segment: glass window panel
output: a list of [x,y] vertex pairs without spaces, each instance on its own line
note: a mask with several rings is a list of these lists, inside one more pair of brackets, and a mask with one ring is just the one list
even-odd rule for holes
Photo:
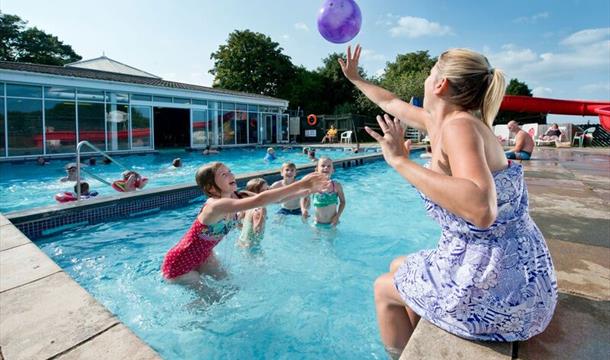
[[107,104],[106,111],[107,150],[111,151],[122,150],[129,150],[128,131],[128,106],[119,104]]
[[172,103],[172,97],[154,96],[153,98],[155,102]]
[[77,90],[77,97],[79,100],[88,101],[104,101],[105,99],[105,95],[103,91],[91,90],[79,90],[81,89]]
[[248,105],[248,111],[253,112],[258,112],[259,108],[258,105]]
[[208,115],[208,111],[204,110],[192,110],[193,127],[192,142],[194,147],[200,146],[204,146],[209,144],[209,140],[208,136],[210,129],[210,123]]
[[129,97],[127,93],[122,93],[108,92],[106,93],[108,101],[108,102],[115,103],[125,103],[125,104],[129,102]]
[[248,105],[246,104],[239,104],[239,103],[234,106],[236,106],[236,110],[247,111]]
[[4,116],[5,112],[5,105],[4,98],[0,98],[0,157],[4,157],[6,155],[5,152],[6,147],[5,142],[5,120]]
[[[85,140],[102,150],[106,150],[105,129],[105,111],[103,103],[79,102],[78,105],[78,119],[79,139],[80,141]],[[90,151],[88,150],[84,148],[84,151]]]
[[152,97],[151,95],[133,94],[131,96],[131,100],[140,101],[152,101]]
[[235,117],[235,111],[222,111],[222,144],[226,145],[235,144],[235,125],[234,121]]
[[249,139],[249,143],[258,143],[258,113],[256,112],[249,112],[248,115]]
[[17,84],[7,84],[7,96],[21,97],[40,98],[42,97],[42,86],[21,85]]
[[3,96],[4,94],[4,83],[1,83],[0,81],[0,96]]
[[132,148],[151,148],[151,130],[152,108],[148,106],[132,106],[131,109],[132,133]]
[[[210,131],[209,135],[210,145],[217,145],[222,143],[221,130],[218,124],[221,120],[220,111],[216,110],[208,110],[208,118],[210,122]],[[209,108],[209,103],[208,106]]]
[[45,116],[46,138],[46,154],[75,152],[76,146],[76,122],[75,103],[70,101],[45,100]]
[[192,104],[197,105],[204,105],[204,106],[208,104],[207,101],[208,100],[204,100],[192,99]]
[[182,98],[174,98],[174,103],[185,104],[190,104],[190,99]]
[[234,103],[222,102],[222,109],[225,110],[235,110],[235,105]]
[[30,155],[37,155],[43,153],[42,115],[42,101],[30,99],[9,99],[7,101],[7,108],[8,142],[9,156]]
[[236,113],[236,140],[237,144],[247,144],[248,140],[248,112],[238,111]]
[[75,90],[74,88],[52,87],[45,87],[45,99],[61,99],[74,100],[75,96]]
[[208,109],[210,110],[219,109],[219,103],[214,101],[208,101]]

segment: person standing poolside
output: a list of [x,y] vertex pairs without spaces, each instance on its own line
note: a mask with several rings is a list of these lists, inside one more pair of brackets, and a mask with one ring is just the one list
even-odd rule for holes
[[[274,189],[289,185],[294,183],[297,173],[296,165],[291,162],[287,162],[282,164],[281,171],[282,180],[276,181],[271,185],[270,189]],[[279,210],[277,213],[283,215],[302,215],[301,200],[299,197],[292,198],[286,199],[282,202]]]
[[[342,186],[339,182],[331,180],[331,188],[327,191],[315,193],[311,195],[311,200],[308,196],[301,200],[301,204],[304,219],[309,216],[308,210],[310,202],[314,207],[314,222],[318,225],[326,225],[335,226],[339,223],[340,217],[346,205],[346,202]],[[326,175],[329,179],[334,171],[333,161],[329,157],[321,156],[317,165],[316,172]]]
[[526,132],[520,128],[519,124],[515,121],[510,121],[508,124],[508,130],[515,134],[515,146],[509,151],[505,153],[507,159],[526,160],[530,160],[532,154],[534,149],[535,143],[531,136]]
[[261,207],[299,193],[305,195],[312,192],[322,191],[329,186],[329,182],[324,175],[316,173],[310,174],[302,179],[282,188],[265,191],[247,198],[240,198],[236,192],[237,186],[234,176],[226,165],[219,162],[213,162],[199,168],[195,176],[198,185],[208,198],[190,228],[179,242],[167,252],[161,268],[163,277],[170,282],[180,283],[199,288],[201,283],[201,275],[206,273],[216,277],[224,277],[224,273],[212,250],[238,223],[238,212]]
[[[505,80],[502,71],[492,68],[485,56],[466,49],[451,49],[441,54],[424,83],[424,108],[414,107],[390,92],[361,78],[357,69],[361,49],[358,45],[353,54],[348,46],[346,60],[339,59],[344,75],[361,91],[384,111],[394,116],[393,121],[388,115],[376,118],[383,133],[379,134],[367,127],[366,131],[380,143],[385,161],[421,193],[428,213],[443,229],[437,248],[398,258],[391,263],[390,270],[375,281],[375,305],[382,340],[390,356],[398,359],[421,317],[451,333],[468,339],[487,341],[522,341],[542,332],[550,322],[557,302],[557,281],[549,252],[542,234],[529,215],[527,190],[521,165],[507,160],[491,128],[505,91]],[[404,142],[404,125],[427,131],[431,140],[432,157],[428,167],[423,167],[409,159],[410,141]]]

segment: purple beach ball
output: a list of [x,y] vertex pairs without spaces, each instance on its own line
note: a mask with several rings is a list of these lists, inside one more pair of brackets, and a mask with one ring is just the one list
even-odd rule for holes
[[353,0],[326,0],[320,9],[317,20],[318,28],[321,35],[327,40],[335,44],[345,43],[353,39],[359,33],[362,20],[360,8]]

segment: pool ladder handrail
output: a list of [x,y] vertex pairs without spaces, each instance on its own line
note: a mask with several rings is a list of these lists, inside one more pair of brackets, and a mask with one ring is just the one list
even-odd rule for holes
[[76,149],[76,154],[77,176],[77,196],[76,200],[80,202],[81,190],[80,184],[81,182],[81,161],[80,163],[81,155],[81,147],[86,144],[87,146],[111,161],[111,162],[116,164],[120,167],[127,171],[131,170],[130,169],[118,162],[105,152],[101,150],[89,142],[85,140],[78,142]]

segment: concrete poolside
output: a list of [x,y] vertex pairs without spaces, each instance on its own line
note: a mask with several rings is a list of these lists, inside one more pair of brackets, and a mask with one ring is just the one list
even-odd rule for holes
[[[412,359],[607,359],[610,354],[610,208],[610,149],[547,149],[537,148],[533,161],[523,162],[530,194],[531,214],[545,235],[555,264],[561,294],[554,320],[545,332],[527,342],[518,344],[484,344],[465,341],[442,331],[422,321],[402,358]],[[159,356],[138,338],[115,317],[74,282],[43,253],[4,218],[0,214],[0,360],[64,358],[121,359],[151,359]]]

